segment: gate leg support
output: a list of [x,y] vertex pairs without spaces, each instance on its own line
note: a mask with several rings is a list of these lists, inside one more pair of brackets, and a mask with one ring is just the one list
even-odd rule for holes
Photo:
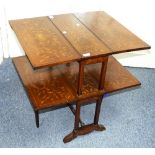
[[74,139],[78,136],[78,132],[80,119],[80,105],[81,107],[80,103],[77,102],[76,105],[75,117],[74,128],[72,132],[66,136],[65,137],[63,140],[64,144],[65,143],[69,142]]
[[65,137],[63,140],[65,144],[66,143],[69,142],[74,139],[78,136],[87,134],[93,131],[104,131],[106,129],[103,125],[99,124],[98,125],[100,110],[102,101],[102,97],[101,97],[97,99],[96,102],[96,107],[95,111],[94,122],[91,124],[85,125],[81,127],[79,127],[80,117],[80,105],[81,107],[80,103],[76,103],[76,107],[75,118],[74,128],[72,132],[66,136]]
[[98,124],[100,112],[102,100],[102,97],[101,97],[97,99],[96,104],[95,114],[94,119],[94,124],[96,127],[97,128],[94,130],[98,131],[102,131],[107,129],[102,125],[100,124],[101,125]]

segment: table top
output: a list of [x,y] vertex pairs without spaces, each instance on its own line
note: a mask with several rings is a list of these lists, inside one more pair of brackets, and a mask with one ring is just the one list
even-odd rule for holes
[[38,68],[57,65],[58,64],[69,63],[74,61],[78,61],[92,57],[105,56],[113,54],[138,50],[149,49],[150,46],[128,30],[113,18],[101,10],[96,12],[89,12],[85,13],[69,14],[57,15],[46,17],[39,17],[26,19],[14,20],[9,21],[9,22],[24,50],[33,68]]

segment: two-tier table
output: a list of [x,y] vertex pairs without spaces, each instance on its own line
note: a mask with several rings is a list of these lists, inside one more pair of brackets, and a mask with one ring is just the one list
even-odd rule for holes
[[[93,131],[101,131],[106,130],[104,126],[98,123],[101,104],[104,94],[113,92],[127,88],[140,85],[140,82],[119,63],[112,55],[113,54],[121,53],[140,50],[148,49],[151,47],[135,35],[106,13],[102,11],[96,11],[98,12],[93,12],[70,14],[57,15],[15,20],[9,21],[9,22],[26,54],[25,56],[13,58],[13,62],[29,98],[35,113],[36,123],[37,127],[39,127],[39,113],[45,109],[58,107],[68,106],[75,115],[74,130],[64,138],[64,142],[68,142],[80,135],[84,135]],[[96,106],[94,120],[92,124],[85,125],[80,118],[80,108],[82,105],[91,103],[91,101],[95,101]],[[76,109],[71,105],[76,104]]]

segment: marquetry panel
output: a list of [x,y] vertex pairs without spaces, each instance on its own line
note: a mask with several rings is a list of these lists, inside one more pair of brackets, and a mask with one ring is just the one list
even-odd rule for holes
[[103,11],[99,11],[97,12],[91,12],[75,14],[76,17],[91,31],[99,38],[114,52],[111,53],[119,53],[124,52],[137,50],[148,49],[151,47],[143,41],[131,32],[128,30],[113,18],[104,12]]
[[77,94],[77,87],[78,71],[78,67],[79,67],[77,63],[71,63],[70,66],[62,65],[56,66],[56,67],[40,69],[38,70],[34,70],[31,65],[27,58],[28,57],[23,56],[21,57],[13,58],[13,62],[25,89],[31,101],[32,105],[35,110],[39,110],[47,108],[61,106],[71,102],[87,98],[89,98],[103,94],[104,90],[100,91],[98,91],[98,87],[97,80],[87,73],[89,72],[85,72],[83,89],[82,90],[82,95],[79,97]]
[[[109,56],[107,67],[105,80],[104,84],[104,88],[105,92],[109,92],[108,93],[120,90],[131,87],[140,85],[140,82],[124,67],[112,56]],[[87,68],[92,76],[99,81],[101,64],[97,64],[93,65],[88,65]]]
[[82,57],[74,50],[74,49],[67,40],[66,40],[52,23],[48,17],[40,17],[36,18],[24,19],[18,20],[14,20],[9,22],[12,28],[16,34],[18,38],[18,39],[27,55],[33,67],[36,68],[55,65],[57,64],[64,63],[77,60],[78,59]]
[[33,70],[27,58],[23,56],[23,57],[14,58],[13,61],[17,70],[18,74],[19,74],[24,86],[26,89],[28,95],[32,102],[33,107],[36,109],[42,109],[50,107],[52,107],[65,104],[75,99],[76,94],[75,94],[67,83],[64,79],[64,78],[61,74],[56,67],[51,69],[52,68],[41,69],[37,70]]
[[77,89],[78,71],[79,67],[78,63],[72,63],[68,66],[64,65],[61,65],[57,67],[35,70],[31,66],[28,60],[25,56],[21,56],[23,57],[13,58],[14,64],[29,97],[32,102],[32,106],[37,110],[52,107],[61,106],[67,103],[81,99],[89,98],[103,94],[105,90],[105,92],[112,92],[134,86],[140,85],[140,82],[130,73],[115,59],[111,56],[108,61],[106,76],[105,81],[104,90],[98,92],[98,85],[100,69],[100,64],[88,65],[85,71],[84,82],[82,89],[82,95],[77,96]]
[[111,52],[104,44],[102,41],[101,41],[86,28],[76,17],[71,14],[65,14],[63,15],[55,15],[51,20],[57,27],[67,39],[81,55],[83,57],[88,54],[88,56],[104,55]]
[[[77,93],[78,84],[79,68],[79,64],[77,63],[72,63],[68,66],[64,66],[66,65],[60,66],[59,65],[59,69],[66,79],[70,84],[76,93]],[[82,88],[82,92],[81,95],[88,95],[95,92],[99,92],[98,87],[98,83],[96,79],[92,77],[86,69],[85,68],[84,75],[84,79]],[[104,92],[103,90],[102,92]]]

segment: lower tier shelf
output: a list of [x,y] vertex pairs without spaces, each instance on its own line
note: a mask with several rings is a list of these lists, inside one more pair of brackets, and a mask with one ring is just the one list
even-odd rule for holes
[[22,57],[13,58],[13,62],[21,80],[30,100],[32,105],[35,110],[40,110],[48,108],[61,106],[66,104],[72,102],[85,98],[88,98],[94,96],[112,92],[120,90],[131,87],[140,85],[140,82],[129,72],[114,58],[110,55],[108,62],[104,86],[104,90],[98,90],[98,84],[100,68],[100,64],[94,65],[95,64],[86,66],[84,81],[84,86],[82,90],[82,95],[77,96],[77,83],[79,67],[78,63],[72,63],[68,65],[60,65],[55,67],[42,69],[34,70],[26,56],[20,56]]

